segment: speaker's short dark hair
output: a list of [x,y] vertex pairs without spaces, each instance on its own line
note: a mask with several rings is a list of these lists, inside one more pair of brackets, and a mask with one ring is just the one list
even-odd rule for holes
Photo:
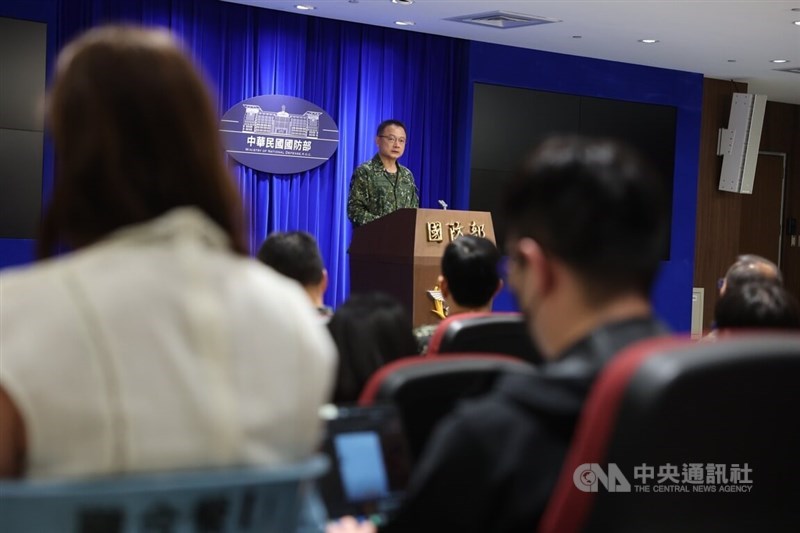
[[317,285],[322,280],[324,265],[317,243],[313,236],[306,232],[300,231],[278,232],[270,234],[259,249],[257,256],[260,261],[276,270],[283,275],[293,279],[305,286]]
[[450,243],[446,248],[442,258],[441,265],[442,275],[446,279],[453,298],[459,305],[466,307],[482,307],[488,303],[497,289],[500,278],[497,270],[500,257],[500,253],[494,244],[487,239],[468,235],[459,238]]
[[504,213],[510,239],[528,237],[536,241],[546,253],[558,257],[581,277],[591,301],[601,301],[620,292],[633,290],[648,295],[657,273],[665,245],[668,223],[661,180],[653,169],[630,148],[614,140],[588,138],[577,136],[555,136],[542,141],[513,180],[507,190]]
[[399,120],[395,119],[388,119],[381,122],[378,127],[376,135],[381,136],[385,129],[390,126],[396,126],[402,128],[407,136],[407,130],[405,124]]

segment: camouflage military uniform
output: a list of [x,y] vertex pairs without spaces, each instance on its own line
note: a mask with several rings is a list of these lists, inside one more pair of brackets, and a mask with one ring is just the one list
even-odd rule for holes
[[385,170],[381,158],[377,154],[371,160],[362,164],[355,170],[351,179],[348,202],[348,217],[354,225],[359,226],[365,224],[401,208],[416,208],[420,205],[416,187],[411,170],[397,163],[397,174],[391,174]]

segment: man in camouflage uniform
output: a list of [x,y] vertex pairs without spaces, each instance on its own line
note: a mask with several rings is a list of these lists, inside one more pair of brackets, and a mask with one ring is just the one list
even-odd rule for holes
[[390,119],[379,124],[375,141],[379,151],[371,160],[360,165],[354,172],[351,178],[348,202],[348,217],[354,226],[360,226],[386,215],[400,208],[419,208],[419,200],[413,176],[409,169],[396,162],[404,153],[407,135],[405,127],[401,121]]

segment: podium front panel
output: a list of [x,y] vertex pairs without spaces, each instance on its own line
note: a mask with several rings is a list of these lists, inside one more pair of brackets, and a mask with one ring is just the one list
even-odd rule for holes
[[413,265],[411,256],[406,260],[350,257],[350,293],[383,292],[396,298],[408,312],[413,312],[414,306],[414,286]]
[[437,284],[438,277],[441,273],[440,258],[424,258],[417,261],[414,267],[413,305],[410,309],[412,310],[412,322],[414,327],[426,324],[431,324],[438,323],[441,319],[435,312],[437,308],[433,297],[427,292],[434,290]]
[[396,297],[411,314],[413,326],[435,323],[441,320],[435,312],[443,307],[435,302],[438,277],[441,271],[441,258],[447,245],[461,236],[472,235],[483,237],[495,242],[494,231],[490,212],[432,209],[401,209],[356,229],[349,249],[350,265],[351,292],[381,291]]

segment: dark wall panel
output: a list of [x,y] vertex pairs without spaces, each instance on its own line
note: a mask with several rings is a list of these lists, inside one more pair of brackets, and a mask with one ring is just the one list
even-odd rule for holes
[[[503,246],[505,234],[500,214],[501,191],[534,145],[550,134],[574,134],[621,139],[637,149],[652,163],[663,180],[668,212],[672,212],[672,201],[677,113],[675,106],[625,101],[477,83],[474,88],[470,201],[470,210],[492,211],[498,245]],[[668,261],[670,252],[669,243],[663,253],[663,259]]]
[[23,238],[34,238],[39,218],[42,190],[42,161],[43,133],[39,131],[27,131],[7,129],[0,129],[0,203],[0,238],[18,239]]
[[[703,75],[588,58],[472,42],[470,46],[469,71],[462,98],[469,102],[473,101],[475,84],[492,84],[562,94],[675,107],[676,114],[671,241],[669,260],[663,262],[660,275],[652,294],[656,310],[676,331],[689,331],[691,323],[692,277],[693,273],[698,156]],[[459,147],[457,173],[469,176],[471,167],[472,108],[465,106],[466,115],[458,117],[457,143]],[[454,208],[465,209],[470,207],[470,187],[456,188]]]
[[[523,157],[534,144],[553,131],[574,132],[578,130],[580,111],[577,97],[573,95],[478,83],[474,85],[472,140],[472,169],[492,169],[512,172],[516,170]],[[473,176],[473,188],[476,183]]]
[[43,131],[43,123],[41,105],[45,88],[46,58],[46,24],[8,18],[0,18],[0,128]]
[[33,239],[40,218],[42,199],[43,142],[43,121],[42,112],[45,89],[47,28],[46,24],[9,18],[0,18],[0,162],[0,239]]

